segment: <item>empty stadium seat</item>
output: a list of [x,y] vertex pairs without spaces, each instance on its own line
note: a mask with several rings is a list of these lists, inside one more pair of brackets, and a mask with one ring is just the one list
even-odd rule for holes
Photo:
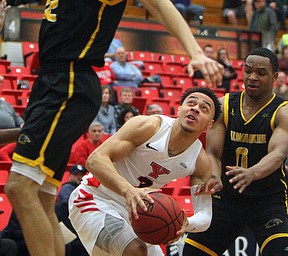
[[[0,220],[1,218],[0,225],[0,230],[3,230],[7,225],[9,221],[10,216],[12,211],[12,207],[10,202],[5,193],[1,192],[0,195],[0,210],[4,212],[0,214]],[[0,185],[1,187],[1,183]],[[3,187],[3,184],[2,185]]]
[[151,61],[153,60],[153,56],[152,52],[142,51],[133,51],[129,53],[129,56],[130,60],[138,60],[147,61]]
[[157,88],[153,87],[140,87],[142,88],[138,88],[136,94],[141,97],[146,98],[146,104],[150,104],[152,100],[152,99],[156,97],[157,99],[159,96],[159,92]]

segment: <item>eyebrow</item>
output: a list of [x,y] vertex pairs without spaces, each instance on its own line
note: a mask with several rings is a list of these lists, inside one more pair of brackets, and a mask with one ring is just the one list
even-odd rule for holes
[[[202,102],[206,103],[210,108],[212,108],[211,103],[203,99],[202,98]],[[195,96],[192,95],[188,97],[188,100],[191,98],[199,100],[199,98]]]

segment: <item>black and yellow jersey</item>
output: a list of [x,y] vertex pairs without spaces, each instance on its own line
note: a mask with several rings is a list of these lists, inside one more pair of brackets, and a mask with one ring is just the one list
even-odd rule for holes
[[243,114],[243,98],[244,92],[235,93],[227,94],[225,96],[223,112],[226,129],[226,136],[224,150],[222,157],[222,179],[224,187],[221,193],[221,195],[240,199],[243,197],[246,199],[250,197],[252,199],[256,197],[283,192],[286,188],[286,178],[284,168],[284,162],[281,167],[265,178],[252,182],[245,190],[242,194],[233,189],[233,184],[228,183],[231,177],[225,175],[226,170],[225,166],[235,166],[235,165],[247,168],[252,166],[259,162],[268,152],[268,144],[275,127],[275,117],[279,108],[287,104],[288,102],[285,102],[279,97],[274,94],[270,101],[260,109],[247,121]]
[[75,0],[47,0],[39,35],[40,63],[41,67],[49,66],[51,68],[55,65],[58,71],[62,63],[70,63],[70,61],[85,63],[96,66],[103,66],[104,62],[104,55],[107,51],[123,14],[126,4],[126,0],[83,0],[79,1]]

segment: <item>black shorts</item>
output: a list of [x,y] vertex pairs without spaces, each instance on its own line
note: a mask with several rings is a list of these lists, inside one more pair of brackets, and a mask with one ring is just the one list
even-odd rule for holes
[[25,123],[18,140],[13,157],[13,160],[32,166],[39,166],[44,173],[51,177],[51,183],[59,186],[69,158],[72,145],[87,129],[97,114],[101,104],[102,94],[100,83],[98,78],[92,68],[84,71],[70,69],[72,70],[65,72],[41,74],[34,83],[28,106],[24,114]]
[[253,232],[260,249],[261,255],[278,256],[288,256],[288,251],[284,248],[288,248],[288,224],[287,211],[285,203],[284,195],[274,195],[269,198],[264,197],[254,201],[240,203],[213,198],[213,216],[211,224],[207,231],[198,233],[189,233],[185,241],[183,256],[197,255],[198,256],[217,255],[221,256],[229,247],[240,234],[244,227],[248,226]]

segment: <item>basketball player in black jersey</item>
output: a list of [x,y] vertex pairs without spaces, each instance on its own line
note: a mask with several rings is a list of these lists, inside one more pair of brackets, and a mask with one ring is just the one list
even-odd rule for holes
[[[39,34],[39,45],[40,67],[39,76],[34,84],[25,115],[25,124],[18,138],[18,142],[13,157],[13,163],[10,176],[5,189],[23,229],[26,242],[31,256],[64,256],[64,244],[61,232],[54,210],[54,202],[56,193],[66,167],[72,144],[85,132],[97,113],[101,104],[101,89],[98,77],[91,67],[92,65],[100,67],[104,65],[104,55],[107,51],[112,40],[125,8],[127,0],[47,0],[45,11]],[[193,75],[193,69],[198,67],[204,75],[207,81],[213,84],[216,80],[220,81],[224,69],[214,61],[205,57],[200,47],[195,40],[188,26],[170,0],[140,0],[146,9],[173,35],[179,40],[191,59],[188,68],[190,75]]]
[[273,93],[273,84],[276,80],[278,75],[278,61],[276,55],[266,48],[259,48],[250,52],[245,59],[244,77],[245,91],[237,93],[230,93],[221,99],[223,113],[216,123],[207,133],[207,152],[212,162],[212,169],[214,176],[206,186],[214,193],[213,204],[213,216],[211,224],[208,230],[202,233],[188,234],[185,243],[183,255],[188,256],[196,255],[198,256],[217,255],[221,256],[240,233],[246,225],[252,230],[259,246],[261,255],[266,256],[283,256],[288,255],[288,228],[287,205],[287,180],[284,165],[285,159],[288,153],[288,102],[284,101]]

